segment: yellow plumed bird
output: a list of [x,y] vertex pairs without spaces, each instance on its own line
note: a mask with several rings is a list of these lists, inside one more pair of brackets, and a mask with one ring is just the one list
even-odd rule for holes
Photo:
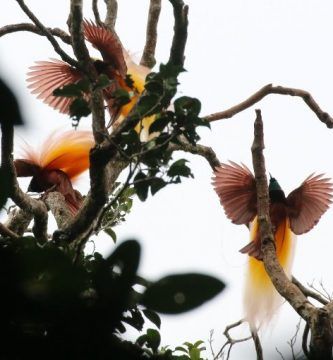
[[[244,224],[250,227],[250,242],[239,251],[249,256],[245,287],[244,304],[245,315],[251,326],[257,326],[269,321],[281,303],[282,299],[275,289],[264,267],[260,236],[257,218],[257,199],[255,178],[248,167],[231,162],[227,164],[222,164],[216,168],[213,180],[213,185],[228,218],[235,224]],[[319,175],[310,174],[298,188],[294,190],[286,197],[277,180],[271,176],[269,184],[270,216],[273,229],[277,257],[286,274],[290,277],[296,236],[307,232],[313,228],[328,208],[332,198],[333,185],[329,178],[323,178],[323,174]]]

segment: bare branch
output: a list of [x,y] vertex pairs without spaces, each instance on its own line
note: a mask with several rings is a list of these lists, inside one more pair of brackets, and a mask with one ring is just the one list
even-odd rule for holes
[[13,124],[2,120],[1,125],[2,134],[1,145],[1,166],[8,179],[9,195],[16,205],[28,212],[32,213],[34,217],[34,222],[33,231],[35,236],[39,242],[47,242],[47,219],[48,219],[46,206],[41,202],[30,197],[21,190],[17,181],[16,174],[13,162],[13,132],[14,134]]
[[26,5],[23,0],[16,0],[20,7],[37,27],[47,38],[52,45],[55,51],[61,56],[62,60],[75,67],[79,67],[77,61],[72,58],[66,53],[62,50],[58,43],[52,34],[39,20],[30,10]]
[[102,26],[103,23],[102,23],[99,12],[98,7],[98,0],[92,0],[92,8],[94,15],[96,23],[100,26]]
[[287,277],[277,259],[275,248],[275,243],[269,213],[269,198],[265,165],[265,160],[263,155],[264,141],[263,124],[260,110],[256,110],[256,118],[254,126],[254,141],[251,149],[257,190],[257,210],[260,235],[262,245],[263,257],[265,268],[270,278],[276,289],[291,305],[300,316],[308,322],[314,316],[315,308],[308,300],[298,287],[291,282]]
[[6,237],[10,237],[8,238],[14,239],[14,240],[19,238],[18,234],[17,234],[9,229],[9,228],[4,225],[5,224],[0,223],[0,235]]
[[[45,33],[40,30],[36,25],[29,23],[20,23],[18,24],[14,24],[3,26],[0,30],[0,37],[4,36],[4,35],[16,32],[22,31],[26,31],[34,33],[42,36],[46,36]],[[56,36],[60,38],[64,43],[69,44],[70,44],[70,36],[64,31],[58,28],[45,28],[54,36]]]
[[155,65],[156,61],[155,57],[155,53],[157,41],[157,28],[160,14],[161,10],[161,0],[150,0],[150,4],[147,24],[146,35],[146,41],[140,64],[147,67],[151,68]]
[[311,290],[307,288],[302,284],[294,277],[292,277],[292,281],[302,292],[306,297],[310,297],[316,300],[322,304],[325,305],[329,302],[317,292]]
[[188,15],[188,6],[184,4],[183,0],[169,0],[173,7],[175,23],[174,24],[174,34],[170,53],[169,62],[175,65],[180,66],[184,65],[185,52],[185,48],[187,39]]
[[306,323],[305,326],[302,338],[302,349],[304,353],[304,355],[308,358],[309,358],[309,354],[308,345],[308,337],[310,328],[308,323]]
[[255,93],[247,99],[240,103],[224,111],[208,115],[202,118],[210,122],[218,120],[230,118],[239,113],[259,102],[261,100],[267,95],[272,94],[286,95],[300,97],[316,115],[320,121],[324,123],[328,128],[333,128],[333,118],[326,112],[322,110],[309,92],[303,90],[279,86],[273,86],[272,84],[268,84]]
[[118,5],[117,0],[104,0],[107,9],[105,21],[105,25],[111,29],[114,29],[115,27],[117,16],[118,9]]
[[221,164],[212,148],[206,146],[200,145],[193,145],[188,142],[182,141],[182,140],[178,143],[180,144],[171,143],[169,146],[169,150],[174,151],[181,151],[188,152],[190,153],[199,155],[205,158],[208,162],[213,170],[214,170]]
[[263,360],[263,352],[259,336],[258,335],[257,330],[253,328],[251,328],[251,333],[253,341],[254,341],[256,353],[257,353],[257,360]]

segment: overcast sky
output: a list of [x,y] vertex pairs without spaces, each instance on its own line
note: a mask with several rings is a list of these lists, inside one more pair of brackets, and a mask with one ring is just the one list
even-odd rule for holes
[[[333,80],[333,25],[332,21],[333,3],[329,0],[213,0],[201,1],[189,0],[189,31],[185,67],[188,71],[180,77],[179,95],[197,96],[202,102],[202,116],[223,110],[243,100],[268,83],[299,88],[310,91],[323,110],[333,114],[332,88]],[[226,325],[242,318],[242,285],[246,259],[238,250],[248,242],[248,230],[244,227],[233,225],[227,220],[211,185],[211,169],[205,161],[193,156],[185,155],[191,161],[195,178],[163,190],[143,204],[137,200],[127,222],[116,229],[120,241],[130,237],[138,238],[144,250],[139,274],[151,279],[156,279],[166,274],[187,271],[198,271],[215,275],[227,282],[227,290],[208,304],[185,315],[162,317],[162,344],[178,345],[185,341],[208,340],[210,329],[214,329],[214,344],[216,351],[224,340],[222,333]],[[283,96],[271,95],[252,108],[228,120],[216,121],[210,130],[202,131],[202,144],[213,147],[221,161],[232,160],[251,166],[251,145],[253,137],[254,108],[260,108],[264,119],[267,167],[287,194],[299,185],[312,172],[324,172],[333,177],[332,149],[332,132],[326,128],[300,99]],[[30,94],[26,87],[26,73],[35,60],[44,60],[57,56],[46,39],[30,33],[16,33],[0,38],[0,72],[18,94],[29,127],[19,134],[31,144],[40,141],[47,132],[56,127],[70,129],[70,120],[65,116],[57,113]],[[333,288],[331,258],[333,248],[331,230],[333,213],[330,209],[311,232],[298,238],[293,274],[304,283],[322,280],[329,292]],[[139,59],[144,44],[145,20],[148,0],[120,0],[117,32],[126,48]],[[272,359],[280,359],[275,346],[285,355],[290,353],[286,344],[295,332],[298,317],[285,305],[270,329],[266,329],[263,341],[265,353]],[[28,5],[45,25],[66,29],[69,3],[65,0],[47,1],[27,0]],[[173,24],[171,5],[164,0],[159,30],[159,41],[157,51],[158,62],[167,62]],[[0,25],[28,21],[14,0],[1,0]],[[231,359],[242,359],[246,350],[247,359],[255,358],[253,346],[251,342],[234,346]],[[97,249],[107,255],[114,247],[111,240],[104,238],[97,242]],[[81,127],[89,127],[90,119],[84,119]],[[92,19],[91,11],[88,7],[85,16]],[[246,335],[245,329],[236,333]]]

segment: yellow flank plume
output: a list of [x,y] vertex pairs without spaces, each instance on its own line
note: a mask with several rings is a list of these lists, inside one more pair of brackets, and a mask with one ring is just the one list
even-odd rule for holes
[[51,169],[59,169],[63,171],[68,175],[70,179],[73,179],[89,168],[89,154],[90,150],[94,145],[94,141],[92,133],[89,131],[77,131],[72,130],[64,132],[55,132],[50,135],[43,144],[40,151],[39,160],[39,164],[42,168]]
[[[265,270],[263,262],[249,256],[247,268],[244,302],[244,308],[246,317],[252,325],[260,326],[261,324],[266,323],[271,319],[277,309],[282,304],[282,299],[275,289],[270,279]],[[290,277],[296,237],[291,231],[288,217],[279,225],[275,235],[275,240],[277,255],[279,262],[288,276]],[[250,237],[252,241],[256,239],[259,232],[257,218],[251,223]]]

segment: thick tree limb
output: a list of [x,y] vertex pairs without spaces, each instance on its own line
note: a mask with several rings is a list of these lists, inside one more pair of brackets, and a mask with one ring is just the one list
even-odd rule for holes
[[[4,35],[16,32],[22,31],[26,31],[34,33],[42,36],[46,36],[46,34],[42,31],[35,25],[30,23],[20,23],[18,24],[14,24],[3,26],[0,30],[0,37],[4,36]],[[64,43],[69,44],[70,44],[70,36],[64,31],[58,28],[45,28],[49,31],[48,32],[55,36],[59,37]]]
[[4,174],[6,174],[8,183],[9,196],[14,202],[18,206],[24,210],[33,214],[34,220],[33,232],[37,240],[42,243],[47,241],[47,219],[48,219],[46,206],[41,202],[30,197],[21,190],[17,181],[16,174],[13,162],[13,125],[2,120],[1,127],[2,132],[1,147],[1,164]]
[[62,50],[58,43],[52,34],[39,20],[30,10],[26,5],[23,0],[16,0],[20,7],[37,27],[47,38],[52,45],[55,51],[61,56],[62,60],[75,67],[78,67],[78,63],[66,53]]
[[265,165],[265,160],[263,155],[264,141],[263,124],[260,110],[256,110],[256,118],[254,128],[254,141],[251,149],[257,190],[257,209],[259,226],[262,245],[263,259],[266,270],[277,291],[286,299],[300,316],[306,321],[310,321],[314,315],[315,308],[308,300],[298,287],[289,280],[283,270],[276,257],[275,244],[269,213],[269,198]]
[[18,234],[17,234],[9,229],[9,228],[4,225],[5,224],[0,223],[0,236],[7,237],[8,237],[15,240],[19,238]]
[[10,212],[5,224],[6,227],[17,234],[17,235],[22,236],[26,231],[29,225],[33,218],[33,217],[32,213],[31,213],[19,208],[16,208]]
[[183,67],[184,63],[184,57],[186,43],[187,39],[188,15],[188,6],[184,4],[183,0],[169,0],[173,7],[175,23],[174,24],[174,34],[170,53],[169,62],[175,65]]
[[44,201],[47,206],[51,211],[56,221],[59,230],[61,230],[66,227],[69,223],[73,216],[67,205],[64,197],[61,193],[57,192],[50,192],[45,195]]
[[104,0],[107,10],[106,12],[105,25],[111,29],[114,29],[115,27],[117,16],[118,9],[118,5],[117,0]]
[[324,123],[328,128],[333,128],[333,119],[328,113],[323,111],[315,100],[309,92],[299,89],[285,87],[279,86],[273,86],[272,84],[268,84],[252,95],[247,99],[240,103],[226,110],[216,113],[205,116],[202,118],[210,122],[230,118],[239,113],[259,102],[261,100],[267,95],[272,94],[286,95],[300,97],[316,115],[320,121]]
[[155,53],[157,41],[157,28],[160,14],[161,10],[161,0],[150,0],[150,5],[149,9],[147,25],[146,34],[146,40],[144,49],[140,64],[149,68],[151,68],[155,65],[156,61],[155,57]]

